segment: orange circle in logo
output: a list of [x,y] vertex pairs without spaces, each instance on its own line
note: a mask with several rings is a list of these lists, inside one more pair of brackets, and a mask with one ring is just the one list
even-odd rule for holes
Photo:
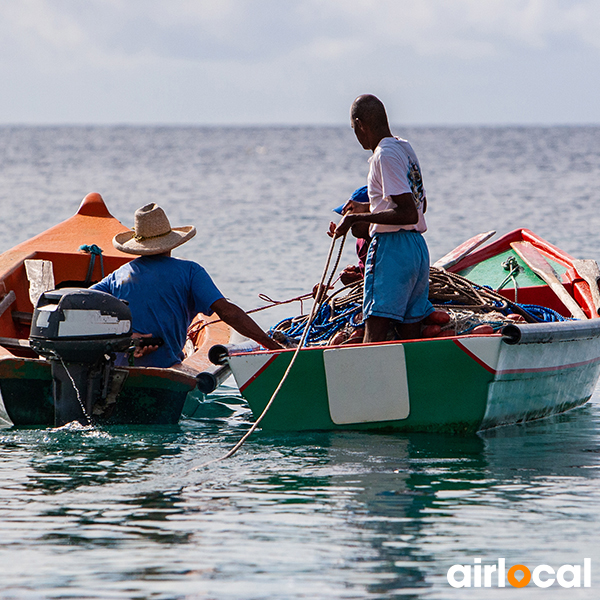
[[[508,570],[507,577],[508,581],[513,587],[520,588],[527,586],[531,579],[531,572],[526,566],[522,565],[514,565]],[[520,571],[524,574],[520,580],[514,574]]]

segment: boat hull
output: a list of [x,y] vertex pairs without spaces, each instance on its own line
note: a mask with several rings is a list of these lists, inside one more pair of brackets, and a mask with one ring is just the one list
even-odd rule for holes
[[[123,386],[114,402],[104,410],[92,415],[94,423],[99,425],[128,424],[177,424],[188,393],[195,388],[196,380],[192,375],[169,369],[135,368],[122,369],[126,376]],[[36,359],[16,358],[0,360],[0,393],[7,415],[15,426],[54,426],[54,417],[53,383],[50,363]]]
[[[89,194],[83,201],[77,213],[69,219],[26,241],[0,255],[0,394],[8,417],[17,426],[54,426],[53,382],[50,363],[36,354],[28,342],[35,301],[30,292],[39,285],[48,283],[43,276],[38,280],[28,272],[28,260],[38,264],[38,275],[49,269],[51,285],[57,287],[85,287],[134,258],[113,248],[113,236],[128,229],[111,215],[99,194]],[[226,324],[216,321],[209,323],[205,316],[197,315],[194,321],[194,332],[190,339],[192,347],[181,367],[167,369],[132,367],[122,368],[118,377],[124,380],[117,396],[91,417],[96,424],[174,424],[179,420],[188,392],[196,388],[196,375],[211,365],[206,353],[212,345],[229,342],[230,330]],[[96,259],[88,252],[91,245],[101,249],[101,258]]]
[[[469,432],[541,418],[582,405],[590,398],[600,375],[600,323],[593,297],[598,295],[597,285],[580,277],[573,258],[527,229],[518,229],[485,246],[470,251],[445,266],[480,286],[487,286],[500,290],[507,300],[543,308],[546,312],[541,319],[555,322],[514,324],[493,335],[464,335],[356,346],[310,347],[300,351],[287,379],[260,425],[266,429],[292,430],[329,429],[388,429],[407,431]],[[291,361],[293,351],[279,353],[231,354],[228,361],[241,391],[258,419]],[[557,274],[565,291],[583,311],[587,319],[564,321],[553,317],[569,318],[571,313],[553,289],[543,281],[515,251],[515,243],[532,245]]]
[[[496,426],[517,423],[552,415],[584,404],[591,396],[600,375],[600,320],[589,321],[584,333],[576,322],[553,323],[551,328],[556,336],[548,341],[547,336],[525,336],[517,342],[501,335],[467,336],[343,347],[303,349],[274,402],[261,423],[264,429],[284,430],[384,429],[406,431],[469,433]],[[278,353],[233,354],[227,359],[241,391],[256,418],[261,414],[290,362],[293,351]],[[525,325],[521,328],[526,331],[538,327]]]

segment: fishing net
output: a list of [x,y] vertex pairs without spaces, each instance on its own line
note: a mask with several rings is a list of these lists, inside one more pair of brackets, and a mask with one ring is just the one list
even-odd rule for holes
[[[450,317],[449,322],[439,327],[441,335],[464,335],[470,333],[481,325],[488,325],[496,332],[509,323],[520,322],[545,322],[562,321],[566,319],[554,310],[542,306],[520,304],[509,301],[498,292],[486,286],[480,286],[457,274],[431,267],[430,272],[430,287],[429,298],[436,309],[446,312]],[[339,289],[323,300],[307,336],[307,345],[327,345],[351,342],[363,325],[362,316],[363,282],[359,281]],[[308,319],[307,314],[281,320],[269,332],[272,337],[288,346],[297,345],[304,332]]]

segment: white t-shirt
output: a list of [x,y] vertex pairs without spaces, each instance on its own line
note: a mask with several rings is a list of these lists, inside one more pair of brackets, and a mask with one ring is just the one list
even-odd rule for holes
[[417,224],[405,225],[392,225],[370,224],[370,234],[388,232],[395,232],[401,229],[414,230],[424,233],[427,229],[423,212],[423,208],[426,195],[422,180],[420,167],[417,156],[408,141],[395,137],[388,137],[382,139],[369,160],[370,168],[367,181],[371,212],[376,213],[395,207],[395,203],[391,202],[390,196],[411,193],[418,211],[419,218]]

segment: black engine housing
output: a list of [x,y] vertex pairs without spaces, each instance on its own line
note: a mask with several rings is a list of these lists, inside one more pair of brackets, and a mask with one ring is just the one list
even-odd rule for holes
[[[32,348],[50,361],[52,369],[55,413],[55,426],[60,426],[75,420],[85,425],[91,425],[94,405],[106,400],[109,395],[115,395],[114,353],[128,350],[131,344],[131,313],[127,304],[109,294],[97,290],[66,288],[44,292],[40,297],[34,312],[29,340]],[[120,376],[121,386],[124,378]]]

